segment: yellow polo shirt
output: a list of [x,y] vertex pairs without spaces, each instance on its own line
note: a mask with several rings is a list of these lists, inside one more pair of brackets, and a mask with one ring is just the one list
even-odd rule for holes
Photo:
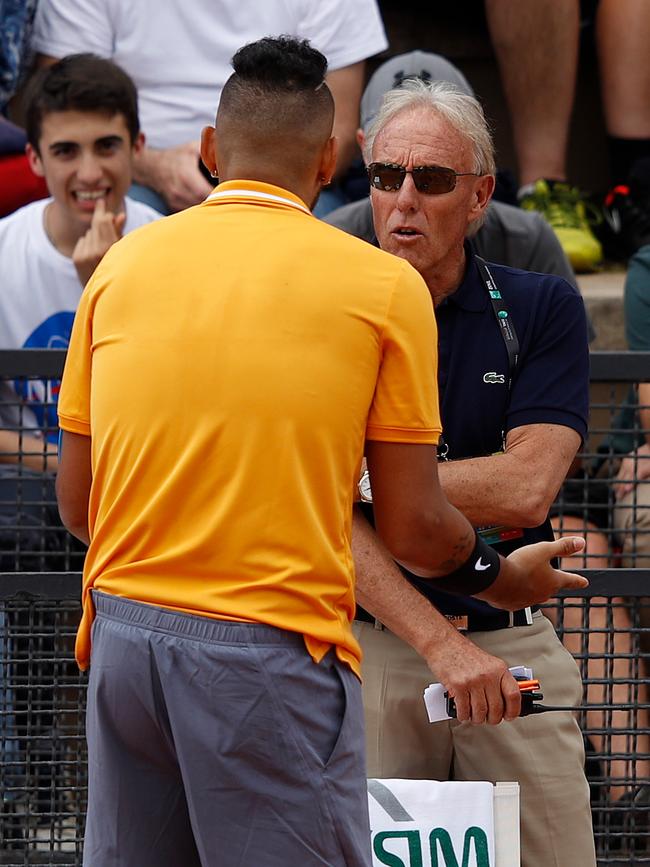
[[134,231],[110,249],[86,287],[75,320],[59,401],[60,425],[64,430],[92,437],[92,483],[89,507],[90,544],[84,568],[83,615],[75,649],[80,667],[88,666],[93,612],[90,589],[204,616],[264,623],[303,634],[310,654],[318,662],[331,646],[359,674],[360,650],[349,628],[354,609],[351,533],[352,497],[366,438],[390,442],[436,443],[440,431],[436,379],[436,334],[432,303],[424,282],[410,265],[315,219],[300,198],[278,187],[249,181],[224,182],[203,204]]

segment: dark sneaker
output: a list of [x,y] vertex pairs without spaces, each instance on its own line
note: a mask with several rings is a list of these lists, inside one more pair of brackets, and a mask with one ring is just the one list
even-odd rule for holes
[[603,209],[604,218],[620,251],[626,258],[634,254],[640,247],[650,244],[650,198],[645,199],[631,186],[621,185],[614,188],[606,197]]

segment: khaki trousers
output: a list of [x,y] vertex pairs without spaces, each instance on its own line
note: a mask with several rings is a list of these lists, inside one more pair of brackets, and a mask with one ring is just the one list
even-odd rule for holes
[[650,482],[638,485],[629,493],[615,504],[613,511],[613,523],[622,544],[623,567],[650,568]]
[[[552,712],[523,718],[496,726],[479,726],[451,721],[429,724],[426,714],[422,691],[437,678],[412,648],[389,632],[358,621],[353,625],[363,650],[363,690],[368,771],[368,777],[449,780],[518,781],[521,788],[521,823],[522,867],[596,867],[588,786],[584,773],[584,751],[582,735],[571,712]],[[577,665],[557,637],[551,623],[541,612],[535,613],[532,625],[470,634],[472,642],[511,665],[529,665],[541,683],[546,704],[572,706],[581,703],[582,687]]]

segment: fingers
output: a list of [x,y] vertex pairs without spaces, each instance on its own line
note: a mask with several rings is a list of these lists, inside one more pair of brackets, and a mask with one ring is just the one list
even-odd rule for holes
[[172,209],[179,210],[192,206],[204,200],[213,189],[212,185],[205,179],[198,167],[199,149],[196,142],[190,142],[176,148],[161,152],[161,162],[160,191]]
[[190,188],[192,205],[206,198],[214,189],[197,169],[192,173],[188,179],[188,184]]
[[501,679],[501,692],[503,697],[504,707],[504,711],[503,718],[507,721],[511,721],[519,717],[521,709],[521,694],[518,685],[510,671],[505,671]]
[[487,707],[485,721],[491,725],[497,725],[502,721],[504,714],[504,704],[501,687],[501,681],[494,678],[488,682],[485,695]]
[[650,469],[649,462],[646,458],[638,459],[639,455],[644,455],[641,450],[644,447],[640,447],[635,454],[633,458],[625,458],[622,462],[619,471],[616,476],[616,480],[613,485],[615,499],[619,501],[632,492],[638,483],[646,480],[650,475]]
[[474,725],[488,724],[497,725],[502,721],[507,710],[510,714],[510,718],[516,717],[519,712],[519,690],[511,675],[506,670],[507,678],[498,671],[493,670],[477,677],[471,686],[450,689],[449,693],[454,699],[456,710],[456,717],[459,722],[470,722]]
[[[555,552],[552,556],[565,557],[580,553],[585,549],[585,538],[569,536],[548,544],[554,546]],[[587,587],[589,583],[587,579],[573,573],[560,570],[554,570],[554,576],[556,581],[556,585],[555,589],[581,589]]]
[[107,210],[104,200],[100,199],[97,203],[92,219],[90,228],[86,236],[89,241],[89,246],[95,255],[101,257],[121,236],[126,216],[123,212],[117,215]]
[[473,725],[479,725],[484,723],[488,717],[488,701],[484,690],[480,687],[472,690],[470,698],[471,706],[471,711],[470,720]]
[[478,725],[486,722],[490,725],[499,725],[503,720],[511,721],[519,717],[521,709],[521,694],[517,683],[510,671],[505,669],[499,679],[494,676],[489,679],[484,690],[479,688],[473,689],[470,695],[471,710],[465,719],[470,719],[473,724]]
[[460,689],[454,692],[450,691],[450,695],[454,698],[456,709],[456,718],[461,722],[469,721],[471,718],[471,710],[470,695],[468,691],[463,689]]
[[561,558],[571,556],[582,552],[585,547],[585,539],[577,536],[565,536],[553,542],[547,543],[549,547],[548,559],[555,557]]
[[615,499],[618,501],[622,500],[623,498],[633,490],[633,485],[629,483],[624,484],[622,483],[620,484],[616,484],[613,486]]
[[118,238],[122,238],[124,228],[126,221],[126,213],[123,211],[114,216],[114,228]]
[[126,217],[125,213],[115,214],[106,208],[105,199],[97,199],[90,226],[86,233],[78,241],[73,252],[72,258],[81,284],[85,285],[101,260],[110,247],[121,237]]
[[91,228],[98,226],[102,222],[105,217],[106,213],[106,206],[104,198],[99,198],[96,202],[92,217],[91,224]]
[[556,570],[556,574],[558,578],[557,589],[582,589],[589,586],[589,581],[584,577],[573,573]]

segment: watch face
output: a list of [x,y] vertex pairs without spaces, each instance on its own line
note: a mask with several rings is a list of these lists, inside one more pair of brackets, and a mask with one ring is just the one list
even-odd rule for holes
[[367,469],[362,475],[359,481],[358,486],[359,493],[362,501],[370,503],[372,502],[372,494],[369,475]]

